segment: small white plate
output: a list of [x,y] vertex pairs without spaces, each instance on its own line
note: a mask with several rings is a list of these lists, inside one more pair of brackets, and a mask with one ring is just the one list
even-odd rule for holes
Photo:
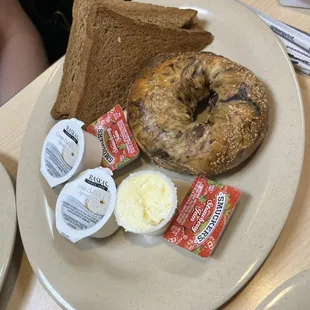
[[12,182],[7,172],[0,162],[0,291],[2,287],[7,273],[13,250],[15,241],[16,227],[16,215],[15,194]]
[[285,282],[277,288],[258,306],[256,310],[310,310],[310,269],[307,269],[291,278]]

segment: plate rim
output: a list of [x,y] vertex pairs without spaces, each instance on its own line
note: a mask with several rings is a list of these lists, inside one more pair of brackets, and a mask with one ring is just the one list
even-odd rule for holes
[[264,310],[269,304],[271,302],[275,299],[276,299],[278,295],[286,289],[293,284],[297,285],[298,284],[309,285],[310,283],[310,268],[308,268],[294,275],[287,279],[275,288],[261,301],[256,310]]
[[[285,224],[290,213],[298,190],[304,161],[305,151],[305,119],[303,99],[296,73],[284,48],[275,35],[274,38],[282,52],[283,55],[290,70],[289,71],[293,78],[298,97],[298,104],[295,105],[300,110],[301,118],[299,152],[297,157],[301,159],[297,166],[296,173],[296,183],[295,190],[292,191],[292,198],[291,205],[288,209],[286,215],[282,219],[279,227],[274,234],[273,240],[268,247],[268,252],[261,255],[249,273],[243,278],[241,282],[234,286],[231,290],[216,307],[220,306],[231,299],[235,294],[243,288],[259,269],[268,257],[268,256],[277,242],[285,225]],[[75,309],[60,296],[54,288],[50,286],[47,280],[29,255],[22,230],[21,225],[19,224],[23,245],[31,266],[35,273],[37,278],[42,285],[52,298],[58,305],[67,309]],[[38,102],[45,88],[53,78],[54,75],[62,64],[65,56],[63,56],[58,62],[50,77],[43,87],[37,102]],[[20,222],[19,209],[20,204],[18,203],[19,191],[18,183],[20,178],[20,169],[18,169],[17,178],[17,189],[16,193],[18,224]],[[245,7],[247,9],[248,13],[252,15],[260,21],[262,27],[267,27],[263,21],[247,8]],[[31,114],[25,133],[27,133],[30,126],[30,122],[35,111],[35,107]],[[24,144],[24,139],[22,144],[21,155],[23,154]],[[244,7],[240,2],[235,2],[240,6]],[[271,30],[269,31],[273,34]]]
[[[17,216],[16,199],[14,187],[13,183],[9,174],[4,166],[0,161],[0,172],[1,176],[0,178],[5,180],[5,187],[0,189],[3,191],[3,188],[6,192],[5,196],[4,201],[10,200],[12,202],[6,205],[6,211],[10,210],[9,211],[9,215],[5,218],[10,220],[9,224],[12,228],[8,233],[6,230],[6,239],[9,239],[9,246],[8,244],[9,249],[5,255],[5,261],[0,269],[3,272],[0,272],[0,292],[4,284],[9,268],[12,257],[15,244],[17,228]],[[1,218],[0,221],[1,223]]]

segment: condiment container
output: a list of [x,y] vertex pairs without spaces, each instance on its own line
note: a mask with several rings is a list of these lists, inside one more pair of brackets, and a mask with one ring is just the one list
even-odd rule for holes
[[102,161],[101,165],[110,169],[113,171],[121,168],[133,161],[139,156],[139,149],[126,121],[126,116],[122,109],[118,104],[115,107],[87,127],[87,131],[89,132],[98,138],[102,147]]
[[106,168],[99,167],[95,169],[90,169],[82,172],[73,180],[65,185],[58,198],[56,205],[56,226],[59,233],[72,242],[75,243],[86,237],[104,238],[114,233],[119,227],[115,219],[114,212],[116,200],[116,188],[114,180],[111,176],[112,172]]
[[173,243],[191,252],[204,258],[209,257],[214,250],[231,217],[240,196],[240,191],[232,187],[214,182],[202,177],[197,177],[194,181],[179,208],[169,227],[165,233],[164,238]]
[[73,118],[74,119],[64,120],[57,122],[48,134],[43,145],[41,155],[41,172],[51,187],[53,187],[66,182],[81,171],[97,167],[100,165],[102,156],[102,150],[100,142],[97,138],[82,129],[84,123],[78,120]]
[[161,172],[150,170],[145,170],[143,171],[139,171],[131,175],[121,182],[117,191],[117,199],[115,211],[116,220],[125,230],[133,233],[151,235],[151,236],[163,234],[175,212],[177,205],[177,191],[172,181]]

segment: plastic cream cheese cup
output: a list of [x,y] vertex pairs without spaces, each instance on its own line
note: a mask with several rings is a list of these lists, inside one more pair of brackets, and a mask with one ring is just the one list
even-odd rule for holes
[[43,145],[41,156],[41,172],[51,187],[54,187],[67,181],[80,172],[84,170],[99,167],[102,159],[102,150],[100,142],[96,137],[81,129],[84,123],[76,119],[73,118],[68,120],[64,120],[57,122],[48,134]]
[[160,172],[151,170],[144,170],[132,174],[124,180],[119,186],[117,192],[117,198],[115,210],[116,219],[119,225],[129,232],[154,236],[163,234],[168,227],[177,207],[177,194],[176,187],[170,179]]
[[114,212],[116,200],[116,188],[114,180],[111,176],[112,172],[106,168],[99,167],[95,169],[90,169],[82,172],[73,180],[67,183],[61,191],[56,204],[56,227],[60,234],[72,242],[75,243],[86,237],[104,238],[114,233],[119,227],[115,219]]

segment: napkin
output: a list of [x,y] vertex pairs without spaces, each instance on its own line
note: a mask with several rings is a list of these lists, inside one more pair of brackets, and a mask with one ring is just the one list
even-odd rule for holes
[[279,40],[284,46],[291,61],[295,69],[299,72],[308,76],[310,76],[310,34],[306,32],[286,24],[280,21],[274,19],[270,17],[256,9],[238,0],[235,0],[244,5],[262,19],[270,28],[277,36]]

